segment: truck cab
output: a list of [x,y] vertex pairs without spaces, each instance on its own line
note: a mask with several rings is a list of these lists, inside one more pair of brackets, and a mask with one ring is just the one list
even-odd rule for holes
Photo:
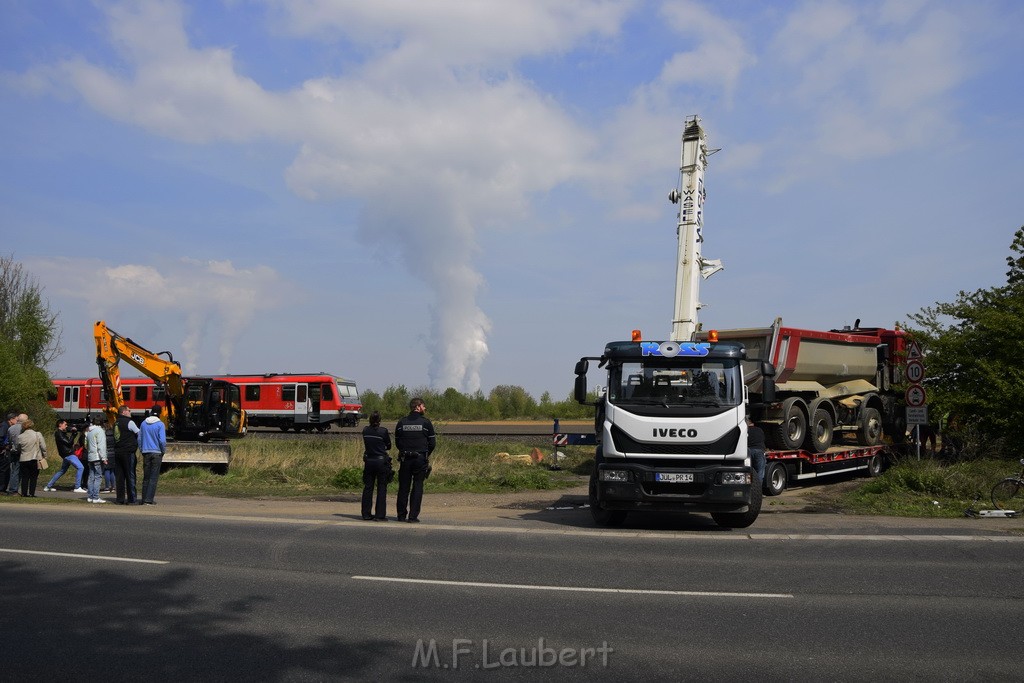
[[[761,491],[748,459],[746,431],[747,397],[742,367],[746,352],[740,343],[633,341],[609,342],[601,357],[583,357],[576,366],[575,398],[581,403],[588,403],[586,381],[590,361],[595,360],[607,371],[607,390],[595,401],[597,445],[594,468],[590,480],[590,509],[598,525],[619,525],[631,510],[709,512],[721,526],[743,528],[753,523],[761,508]],[[771,385],[773,372],[766,363],[765,373]]]

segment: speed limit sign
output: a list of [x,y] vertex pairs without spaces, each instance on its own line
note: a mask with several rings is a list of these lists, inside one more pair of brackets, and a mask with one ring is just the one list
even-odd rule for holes
[[918,384],[923,380],[925,373],[923,364],[918,360],[910,360],[906,366],[906,376],[908,381],[913,384]]

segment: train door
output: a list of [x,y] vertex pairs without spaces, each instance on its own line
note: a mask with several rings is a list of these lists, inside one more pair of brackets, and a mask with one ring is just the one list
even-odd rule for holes
[[314,384],[309,385],[309,407],[310,405],[309,419],[311,423],[315,423],[319,425],[321,412],[322,398],[322,393],[321,384]]
[[294,417],[294,421],[297,428],[299,425],[306,426],[309,422],[309,417],[311,410],[311,404],[309,396],[308,384],[298,382],[295,386]]
[[79,403],[81,392],[81,387],[77,386],[64,386],[63,408],[60,412],[61,417],[70,420],[82,417],[85,411],[81,410]]

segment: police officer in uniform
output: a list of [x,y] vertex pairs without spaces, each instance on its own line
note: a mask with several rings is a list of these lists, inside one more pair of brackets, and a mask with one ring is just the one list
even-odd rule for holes
[[[361,502],[362,520],[386,521],[386,492],[389,475],[393,472],[388,452],[392,446],[391,439],[387,429],[380,426],[381,414],[376,411],[371,414],[368,425],[362,431],[364,446],[364,460],[363,481],[364,485]],[[375,514],[371,514],[374,490],[376,488],[376,501]]]
[[395,428],[395,440],[400,459],[397,511],[399,521],[418,522],[422,499],[424,481],[429,473],[429,457],[436,445],[436,437],[433,425],[424,415],[426,408],[423,400],[417,397],[410,400],[410,414],[398,421]]

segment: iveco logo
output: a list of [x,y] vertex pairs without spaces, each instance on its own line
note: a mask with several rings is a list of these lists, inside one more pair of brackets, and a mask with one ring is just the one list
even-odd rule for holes
[[654,437],[669,438],[693,438],[697,437],[697,430],[693,429],[655,428],[652,431]]

